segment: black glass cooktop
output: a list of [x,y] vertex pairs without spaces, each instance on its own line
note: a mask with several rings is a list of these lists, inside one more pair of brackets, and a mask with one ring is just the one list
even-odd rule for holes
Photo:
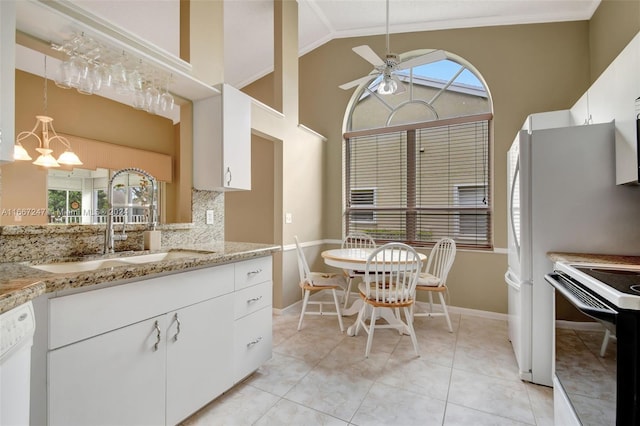
[[576,269],[613,288],[622,293],[640,296],[640,270],[635,270],[615,268],[597,267],[577,267]]

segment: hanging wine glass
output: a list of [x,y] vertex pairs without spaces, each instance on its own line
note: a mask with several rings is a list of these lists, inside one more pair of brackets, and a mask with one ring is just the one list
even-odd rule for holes
[[170,75],[166,80],[164,90],[160,98],[160,109],[164,112],[173,110],[175,101],[173,96],[169,93],[168,88],[171,77]]

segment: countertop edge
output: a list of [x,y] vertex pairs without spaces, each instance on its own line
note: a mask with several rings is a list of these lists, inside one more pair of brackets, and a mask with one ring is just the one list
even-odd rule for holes
[[617,264],[624,265],[640,265],[640,256],[603,254],[589,253],[559,252],[548,252],[547,256],[552,262],[581,263]]
[[192,257],[188,257],[142,264],[133,264],[78,273],[65,273],[57,274],[45,272],[29,267],[27,262],[20,262],[0,263],[0,267],[3,277],[0,281],[0,314],[6,312],[43,294],[69,289],[88,287],[107,282],[121,282],[185,270],[204,268],[264,256],[270,255],[281,250],[281,246],[261,244],[224,242],[223,248],[205,245],[199,246],[172,247],[171,250],[192,250],[196,249],[207,254]]

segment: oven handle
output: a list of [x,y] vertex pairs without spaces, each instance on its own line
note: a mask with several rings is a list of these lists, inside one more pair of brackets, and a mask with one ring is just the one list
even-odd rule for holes
[[611,308],[582,288],[582,286],[569,278],[556,273],[545,274],[545,280],[564,296],[567,300],[583,313],[595,319],[611,323],[616,324],[616,319],[618,312]]

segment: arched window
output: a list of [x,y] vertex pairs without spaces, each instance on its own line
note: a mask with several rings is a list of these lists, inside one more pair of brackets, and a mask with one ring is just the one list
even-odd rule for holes
[[[359,231],[370,233],[378,242],[401,241],[418,246],[428,246],[444,236],[454,238],[459,246],[473,248],[492,248],[489,156],[492,107],[488,91],[477,71],[459,57],[446,52],[446,59],[408,69],[394,71],[395,81],[400,83],[396,93],[387,95],[378,93],[378,86],[384,84],[382,75],[373,72],[370,80],[357,88],[352,97],[345,119],[345,207],[344,224],[346,232]],[[401,61],[423,55],[430,50],[420,50],[401,55]]]

